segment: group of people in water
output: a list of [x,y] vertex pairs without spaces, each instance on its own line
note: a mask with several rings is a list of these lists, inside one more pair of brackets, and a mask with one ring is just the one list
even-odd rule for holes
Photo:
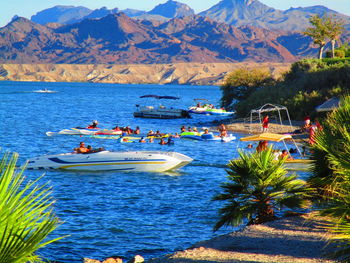
[[[294,158],[290,155],[297,152],[297,149],[292,148],[288,151],[285,149],[281,151],[277,150],[274,151],[275,160],[281,159],[285,159],[290,160]],[[259,141],[258,145],[256,148],[256,152],[260,152],[264,151],[268,149],[268,141],[266,140],[261,140],[263,141]],[[250,149],[254,148],[252,144],[248,144],[247,148]]]
[[119,131],[123,133],[120,133],[125,136],[127,135],[136,134],[136,135],[140,134],[141,131],[140,130],[139,126],[135,126],[137,127],[135,129],[131,129],[130,126],[120,127],[117,125],[111,130],[115,131]]
[[[138,127],[137,125],[135,129],[130,128],[130,126],[121,127],[118,125],[117,125],[110,130],[116,132],[121,132],[121,134],[125,136],[127,135],[136,134],[136,135],[141,133],[139,125]],[[100,129],[98,126],[99,122],[97,120],[93,120],[91,124],[86,127],[88,129]]]
[[[180,137],[179,133],[175,133],[175,135],[162,133],[158,130],[155,132],[151,129],[147,134],[147,135],[140,138],[137,142],[144,143],[153,143],[155,139],[159,140],[158,144],[163,145],[174,145],[174,138]],[[316,119],[316,125],[312,125],[309,117],[304,119],[304,124],[300,130],[300,132],[310,132],[310,144],[312,144],[312,138],[311,134],[314,134],[316,129],[320,127],[320,126]],[[111,130],[118,131],[122,131],[121,136],[125,136],[135,134],[140,134],[141,132],[139,126],[132,130],[129,126],[124,127],[120,127],[117,125]],[[89,153],[104,150],[101,148],[94,150],[88,145],[86,148],[84,142],[80,142],[79,147],[73,150],[77,153]],[[292,159],[291,153],[295,153],[295,149],[291,149],[290,151],[284,150],[275,155],[279,159]],[[268,148],[268,141],[260,141],[257,146],[256,149],[257,152],[262,152]],[[227,128],[224,124],[220,124],[217,129],[219,132],[219,136],[224,137],[228,136]],[[265,115],[262,121],[262,126],[263,132],[267,132],[269,125],[269,116]],[[187,128],[183,125],[180,129],[181,133],[188,132],[198,132],[197,127],[187,127]],[[98,121],[94,121],[86,128],[98,129]],[[204,131],[201,133],[208,134],[209,132],[208,128],[203,128]],[[251,149],[253,146],[252,144],[248,144],[247,148]]]
[[[227,129],[225,125],[224,124],[220,124],[218,127],[219,135],[221,137],[227,137],[228,135]],[[191,128],[191,127],[180,126],[182,127],[180,129],[181,133],[188,132],[200,133],[196,127]],[[207,128],[203,128],[204,130],[203,134],[209,134],[209,129]]]
[[[172,135],[168,136],[167,138],[163,137],[158,137],[159,139],[159,144],[162,145],[173,145],[174,143],[173,137],[174,138]],[[152,136],[150,137],[141,137],[139,141],[137,142],[144,143],[154,143],[154,138],[156,138]]]

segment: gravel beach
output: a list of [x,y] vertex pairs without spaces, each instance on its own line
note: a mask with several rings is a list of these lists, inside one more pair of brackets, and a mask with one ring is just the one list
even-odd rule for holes
[[248,226],[239,231],[219,236],[209,240],[197,243],[191,248],[160,258],[148,260],[147,263],[214,263],[255,262],[308,263],[325,262],[325,263],[338,262],[326,258],[325,254],[330,251],[330,247],[326,247],[326,239],[329,234],[325,231],[323,227],[327,220],[318,216],[314,213],[297,216],[291,216],[261,225],[254,225]]

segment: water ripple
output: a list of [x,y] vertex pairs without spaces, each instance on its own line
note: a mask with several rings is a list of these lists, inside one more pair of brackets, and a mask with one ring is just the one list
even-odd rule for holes
[[[146,94],[173,94],[182,98],[180,107],[190,106],[197,97],[210,98],[213,103],[218,104],[221,94],[218,87],[96,84],[80,83],[61,83],[1,82],[0,93],[0,108],[1,124],[0,145],[3,151],[15,151],[20,153],[21,164],[28,158],[44,154],[69,152],[83,140],[94,147],[103,147],[110,150],[149,150],[178,151],[191,157],[196,161],[176,172],[160,173],[79,172],[47,171],[43,179],[53,186],[53,196],[56,200],[55,211],[64,223],[51,236],[69,235],[69,236],[40,250],[41,254],[52,260],[63,262],[81,262],[83,257],[100,259],[112,255],[118,255],[129,258],[138,253],[148,259],[188,247],[198,241],[213,238],[212,228],[216,221],[219,204],[211,201],[212,197],[220,191],[220,184],[226,180],[225,168],[229,160],[236,156],[237,142],[223,143],[197,142],[177,139],[172,147],[156,144],[140,144],[136,143],[120,144],[113,140],[97,140],[75,136],[46,136],[44,132],[85,125],[96,118],[103,127],[109,128],[116,125],[133,127],[140,126],[143,132],[159,129],[163,132],[179,132],[182,125],[199,127],[209,124],[199,118],[172,120],[163,120],[135,119],[132,114],[140,96]],[[43,174],[43,171],[25,171],[27,179],[34,179]],[[52,94],[39,94],[30,92],[44,88],[60,92]],[[216,235],[223,234],[233,229],[220,230]]]

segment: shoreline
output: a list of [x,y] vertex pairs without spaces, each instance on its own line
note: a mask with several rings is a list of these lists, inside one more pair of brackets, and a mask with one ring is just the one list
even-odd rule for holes
[[325,254],[330,252],[331,247],[326,247],[327,242],[326,238],[330,236],[323,227],[329,222],[326,218],[318,216],[315,211],[307,214],[286,217],[260,225],[253,225],[247,226],[240,230],[199,242],[187,249],[163,256],[145,261],[147,263],[192,263],[197,262],[206,263],[210,263],[259,262],[303,263],[335,263],[337,261],[326,258]]
[[[324,256],[332,247],[326,247],[327,241],[325,239],[331,235],[323,228],[329,221],[324,217],[319,217],[315,211],[310,213],[301,215],[284,217],[264,224],[246,226],[239,230],[215,237],[208,240],[200,241],[187,249],[163,256],[145,261],[147,263],[192,263],[196,262],[205,263],[223,263],[246,262],[256,263],[261,262],[298,263],[335,263],[335,260],[328,259]],[[227,130],[231,132],[249,134],[261,133],[261,123],[253,123],[237,122],[235,123],[226,124]],[[269,132],[276,133],[290,133],[301,127],[303,121],[292,121],[292,125],[269,123]]]
[[[255,134],[262,133],[262,127],[260,123],[251,123],[253,124],[242,122],[233,122],[235,123],[230,123],[226,124],[227,130],[232,132],[250,134]],[[302,126],[302,122],[296,121],[292,121],[292,126],[286,124],[280,125],[282,124],[270,123],[269,125],[268,132],[273,133],[278,133],[282,134],[287,133],[291,133]]]
[[63,82],[111,83],[116,84],[169,84],[192,85],[204,85],[217,86],[222,84],[226,75],[236,69],[241,68],[267,68],[276,79],[290,69],[291,63],[285,63],[271,62],[259,63],[253,62],[223,63],[178,62],[180,63],[156,64],[12,64],[0,63],[0,80],[15,81]]

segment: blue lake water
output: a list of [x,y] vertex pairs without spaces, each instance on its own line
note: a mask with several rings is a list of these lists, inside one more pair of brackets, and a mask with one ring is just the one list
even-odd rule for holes
[[[178,139],[173,146],[162,146],[156,143],[118,143],[114,140],[86,138],[66,135],[47,137],[45,132],[86,125],[96,119],[102,128],[110,128],[116,125],[133,127],[140,126],[142,132],[147,132],[151,129],[174,133],[179,132],[182,125],[200,127],[209,125],[205,118],[195,116],[191,119],[162,120],[134,118],[135,104],[146,102],[138,97],[147,94],[178,96],[182,98],[174,106],[185,108],[192,105],[195,98],[208,98],[214,104],[218,105],[221,95],[220,88],[211,86],[145,85],[128,85],[71,83],[0,82],[0,110],[1,124],[0,143],[1,151],[17,151],[20,155],[20,164],[28,158],[40,155],[70,152],[82,141],[95,147],[103,147],[109,150],[153,150],[176,151],[192,157],[195,161],[174,174],[165,173],[77,172],[48,171],[42,180],[53,186],[53,195],[56,200],[55,211],[64,223],[52,235],[71,235],[45,248],[39,252],[49,259],[64,262],[81,262],[83,257],[100,259],[113,255],[123,256],[127,259],[138,253],[147,259],[186,248],[199,241],[232,231],[232,227],[213,233],[212,229],[217,219],[217,210],[223,204],[211,201],[212,197],[220,191],[220,184],[226,181],[226,172],[222,166],[237,155],[237,140],[229,143],[211,142],[198,142]],[[39,177],[44,172],[27,170],[24,174],[30,179]],[[34,93],[33,91],[45,88],[57,91],[57,93]]]

